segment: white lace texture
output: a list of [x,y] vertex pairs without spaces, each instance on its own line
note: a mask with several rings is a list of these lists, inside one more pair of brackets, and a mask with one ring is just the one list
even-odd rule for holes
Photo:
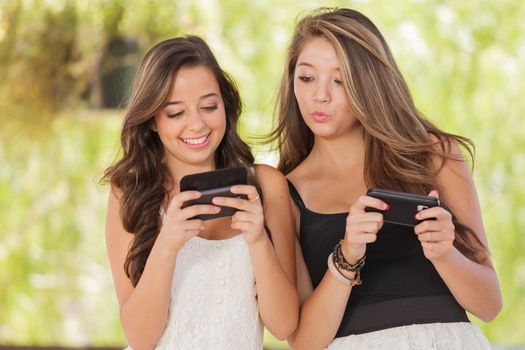
[[392,328],[358,335],[352,335],[336,339],[326,348],[329,350],[390,350],[394,349],[399,350],[490,350],[491,348],[488,341],[476,325],[466,322],[458,322],[456,323],[445,323],[419,324]]
[[263,327],[259,317],[256,296],[255,281],[248,247],[242,236],[240,235],[229,239],[214,241],[195,237],[189,240],[177,255],[174,277],[172,286],[169,318],[162,337],[157,345],[157,349],[181,349],[188,350],[219,349],[229,350],[236,349],[259,350],[263,348]]

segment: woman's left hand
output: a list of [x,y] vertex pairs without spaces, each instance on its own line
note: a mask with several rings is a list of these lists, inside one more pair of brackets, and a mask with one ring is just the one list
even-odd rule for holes
[[248,244],[251,244],[261,240],[266,234],[264,226],[264,217],[262,205],[259,194],[254,186],[248,185],[236,185],[231,187],[231,192],[235,194],[242,194],[246,195],[248,199],[229,197],[217,197],[213,198],[213,204],[223,206],[232,207],[238,210],[232,217],[231,228],[240,230]]
[[[431,261],[438,260],[446,256],[454,249],[453,244],[455,237],[455,227],[452,221],[452,217],[451,213],[441,207],[434,207],[420,211],[415,216],[417,220],[426,220],[416,225],[414,229],[422,246],[425,257]],[[439,194],[436,190],[432,190],[428,195],[435,198],[439,198]]]

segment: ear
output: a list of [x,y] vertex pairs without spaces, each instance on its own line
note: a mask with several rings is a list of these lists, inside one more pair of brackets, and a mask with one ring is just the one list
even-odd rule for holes
[[150,119],[149,126],[150,129],[155,132],[158,132],[157,129],[155,121],[155,118],[154,117]]

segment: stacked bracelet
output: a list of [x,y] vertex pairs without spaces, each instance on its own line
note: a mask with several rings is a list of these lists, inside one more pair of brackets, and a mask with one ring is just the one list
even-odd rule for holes
[[356,272],[356,273],[360,272],[363,267],[364,267],[366,255],[365,255],[354,264],[350,264],[345,258],[342,252],[341,245],[344,242],[341,240],[335,245],[333,253],[334,261],[337,267],[347,271]]
[[360,285],[362,282],[360,278],[360,273],[359,271],[355,272],[355,277],[354,279],[350,279],[346,277],[342,274],[334,263],[333,257],[334,259],[333,253],[331,253],[328,257],[327,264],[330,271],[333,277],[340,282],[347,286],[353,286]]

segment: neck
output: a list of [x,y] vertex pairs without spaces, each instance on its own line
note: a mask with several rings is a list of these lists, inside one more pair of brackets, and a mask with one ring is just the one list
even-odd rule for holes
[[178,191],[180,181],[184,176],[192,174],[210,171],[215,170],[215,164],[213,159],[208,160],[202,163],[190,164],[183,162],[171,156],[167,156],[166,163],[170,174],[172,179],[174,180],[175,190]]
[[315,136],[314,145],[310,154],[309,158],[315,159],[315,163],[319,164],[319,169],[329,169],[336,173],[347,173],[349,169],[353,169],[357,166],[362,167],[364,163],[365,148],[363,136],[363,128],[360,126],[354,128],[344,135],[331,139],[327,139]]

